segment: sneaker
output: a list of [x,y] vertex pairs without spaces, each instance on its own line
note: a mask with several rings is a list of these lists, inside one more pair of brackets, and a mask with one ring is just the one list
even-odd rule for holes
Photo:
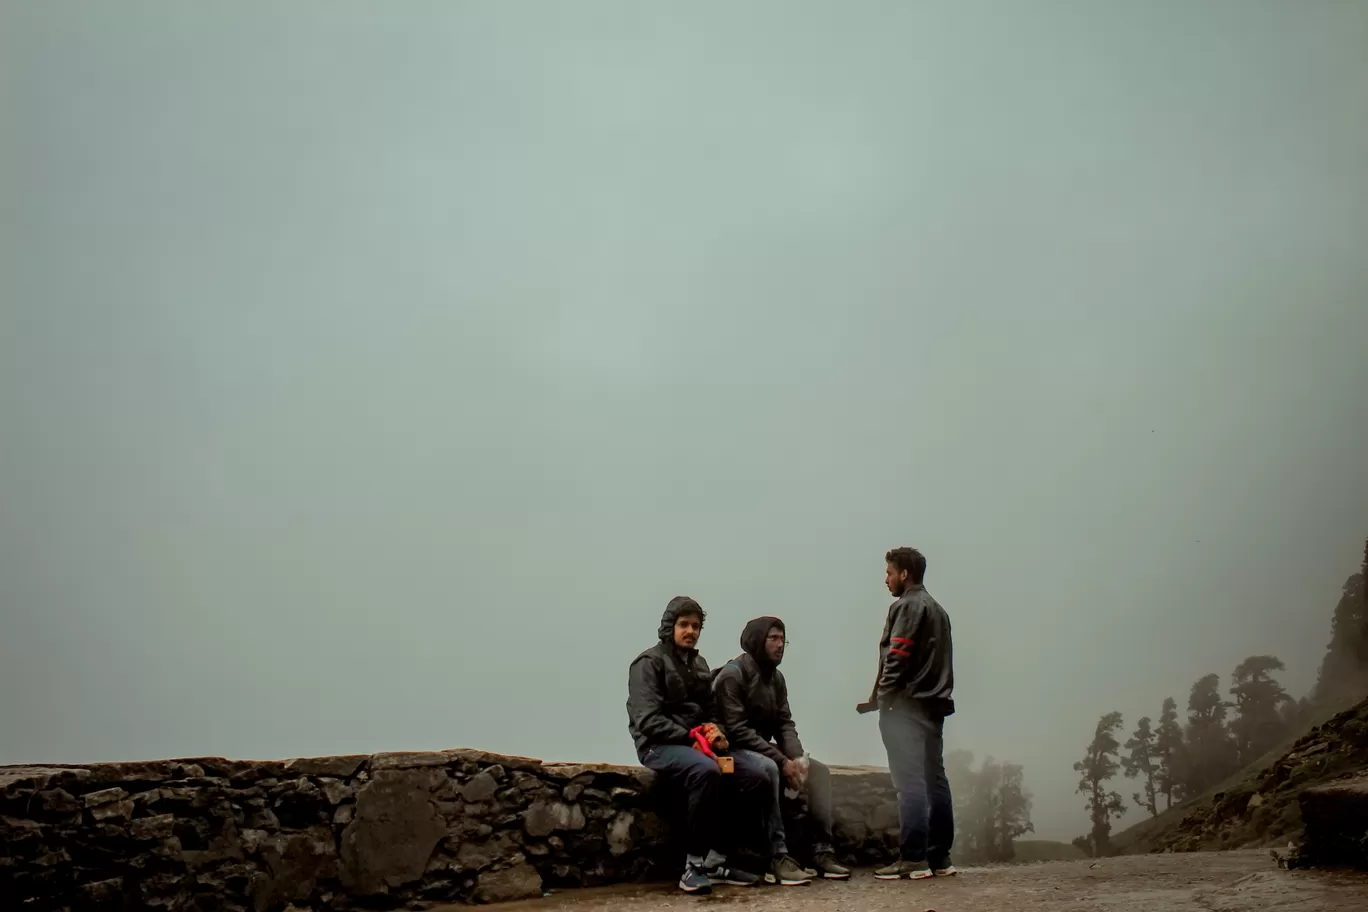
[[794,859],[786,855],[778,857],[774,860],[771,867],[770,876],[766,878],[769,882],[784,885],[809,885],[814,875],[799,865]]
[[816,855],[813,860],[813,866],[820,875],[826,879],[841,880],[848,879],[851,874],[850,870],[838,863],[834,854],[828,852]]
[[711,880],[704,871],[692,863],[687,863],[678,885],[680,890],[686,893],[697,895],[705,895],[711,892]]
[[755,886],[762,879],[758,876],[737,868],[731,867],[724,863],[704,872],[710,881],[716,883],[735,886]]
[[947,864],[943,867],[933,869],[934,876],[939,877],[953,877],[957,875],[957,870],[953,865]]
[[874,876],[881,880],[893,880],[906,879],[915,880],[929,878],[934,876],[932,871],[924,861],[912,861],[900,860],[875,871]]

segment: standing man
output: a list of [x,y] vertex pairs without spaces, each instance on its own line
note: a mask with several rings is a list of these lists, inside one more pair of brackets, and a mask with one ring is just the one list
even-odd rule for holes
[[951,627],[948,615],[923,586],[927,559],[915,549],[900,546],[886,553],[886,585],[895,600],[890,607],[881,638],[879,672],[869,701],[856,707],[861,713],[877,710],[892,779],[899,796],[900,860],[875,872],[877,879],[919,879],[956,874],[949,857],[954,833],[951,791],[943,763],[944,718],[954,713]]
[[669,601],[658,628],[659,642],[641,653],[630,665],[627,707],[630,730],[641,764],[671,781],[686,797],[685,843],[686,865],[678,887],[686,893],[709,893],[713,882],[750,887],[760,881],[759,876],[728,866],[726,856],[717,850],[720,839],[723,803],[728,797],[754,807],[765,800],[768,781],[754,770],[741,769],[723,776],[715,759],[695,749],[691,731],[701,726],[713,750],[726,750],[727,742],[716,722],[712,694],[712,672],[696,648],[706,614],[696,600],[681,596]]
[[[771,797],[766,828],[772,860],[766,879],[784,885],[803,885],[819,874],[826,879],[848,879],[851,872],[837,862],[832,841],[832,810],[829,769],[819,762],[806,757],[791,714],[785,677],[779,669],[786,647],[786,627],[778,617],[763,617],[750,620],[739,637],[743,652],[722,667],[713,678],[718,717],[738,764],[761,771],[770,784]],[[812,870],[803,867],[790,857],[781,797],[785,783],[799,794],[816,831],[811,850]]]

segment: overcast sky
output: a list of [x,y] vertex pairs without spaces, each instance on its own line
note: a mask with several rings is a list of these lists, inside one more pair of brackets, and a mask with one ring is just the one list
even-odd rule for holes
[[1368,526],[1368,3],[1344,2],[617,2],[88,4],[45,1],[0,10],[0,764],[218,755],[253,758],[470,746],[561,759],[633,760],[624,707],[627,669],[674,594],[693,595],[710,611],[700,648],[715,665],[734,655],[746,619],[776,613],[789,623],[788,679],[801,736],[828,763],[884,763],[875,720],[852,712],[869,691],[884,612],[883,552],[906,543],[928,554],[928,586],[954,618],[958,706],[949,745],[1024,763],[1040,835],[1067,839],[1087,829],[1071,768],[1106,710],[1134,719],[1254,652],[1281,655],[1294,693],[1311,686],[1342,580],[1357,567]]

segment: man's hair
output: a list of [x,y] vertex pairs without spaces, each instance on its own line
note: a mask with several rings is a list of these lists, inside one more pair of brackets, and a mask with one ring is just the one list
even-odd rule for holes
[[689,597],[678,597],[674,615],[676,621],[682,617],[696,617],[699,621],[700,629],[706,621],[706,612],[697,601]]
[[691,603],[681,607],[675,615],[676,620],[686,617],[697,617],[701,628],[705,622],[706,618],[706,613],[704,609],[696,603]]
[[927,563],[925,558],[918,550],[908,547],[898,547],[887,552],[885,556],[886,561],[900,571],[906,571],[912,583],[919,584],[923,582]]

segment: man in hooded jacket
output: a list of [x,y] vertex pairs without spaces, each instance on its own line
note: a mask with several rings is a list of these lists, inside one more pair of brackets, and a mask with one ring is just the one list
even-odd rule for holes
[[[748,622],[739,639],[743,652],[719,669],[714,678],[714,695],[721,724],[738,765],[757,766],[764,770],[772,795],[767,824],[772,863],[766,879],[785,885],[805,884],[818,874],[827,879],[848,879],[851,872],[836,861],[832,840],[832,810],[829,772],[826,766],[806,756],[791,714],[785,677],[779,669],[786,645],[786,627],[777,617],[759,617]],[[790,856],[781,796],[785,783],[801,797],[801,804],[814,829],[811,850],[812,869],[804,868]]]
[[702,726],[713,750],[727,750],[727,742],[715,719],[711,671],[696,647],[706,614],[696,600],[681,596],[669,601],[658,628],[658,643],[642,652],[630,665],[627,707],[630,729],[641,764],[666,778],[684,793],[686,804],[685,837],[686,865],[678,887],[687,893],[709,893],[713,882],[745,886],[758,884],[760,877],[728,865],[725,854],[720,851],[722,806],[729,791],[746,808],[763,802],[768,783],[761,770],[738,762],[734,773],[724,776],[715,760],[695,748],[691,731]]

